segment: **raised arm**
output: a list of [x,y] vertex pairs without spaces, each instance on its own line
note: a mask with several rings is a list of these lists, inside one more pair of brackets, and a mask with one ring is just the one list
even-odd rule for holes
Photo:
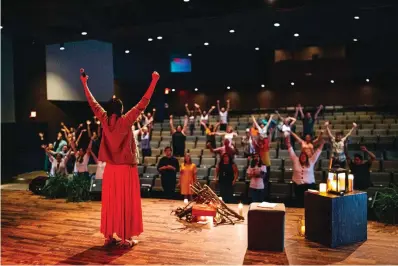
[[218,112],[221,112],[220,103],[219,99],[218,101],[217,99],[217,104]]
[[234,175],[233,184],[234,186],[235,184],[238,179],[239,171],[236,164],[235,163],[231,166],[233,166]]
[[295,124],[296,120],[296,118],[292,117],[288,117],[288,119],[292,122],[288,125],[293,126]]
[[46,146],[48,145],[43,145],[40,147],[42,147],[49,158],[49,161],[52,162],[55,160],[48,147]]
[[297,119],[298,115],[299,109],[297,106],[295,109],[295,113],[294,118]]
[[101,126],[102,128],[101,123],[99,123],[97,127],[97,133],[98,137],[101,137]]
[[302,143],[303,142],[304,142],[299,136],[292,131],[290,133],[297,141]]
[[355,128],[356,130],[357,126],[357,125],[354,121],[353,126],[349,132],[348,131],[347,135],[345,135],[342,139],[344,142],[345,140],[346,139],[351,135]]
[[332,134],[329,128],[329,122],[325,122],[326,130],[329,136],[333,141],[335,138]]
[[208,130],[208,128],[206,124],[207,123],[205,123],[202,121],[200,121],[201,125],[206,129],[204,130]]
[[79,136],[77,140],[76,141],[76,145],[77,147],[82,136],[83,132],[87,131],[85,129],[81,131]]
[[304,119],[305,116],[304,115],[303,109],[301,105],[299,104],[297,108],[298,108],[301,116],[301,119]]
[[156,111],[156,108],[153,108],[152,113],[152,123],[155,119]]
[[72,141],[70,142],[71,148],[73,151],[75,156],[78,154],[76,148],[76,144]]
[[194,105],[196,109],[200,116],[202,113],[202,109],[201,111],[200,105],[199,105],[195,103]]
[[319,157],[323,149],[324,144],[324,140],[322,138],[320,141],[320,145],[311,157],[310,159],[309,157],[309,161],[311,164],[315,164]]
[[105,111],[102,106],[98,103],[92,94],[88,87],[87,80],[88,82],[88,76],[84,73],[84,69],[79,70],[82,74],[80,77],[84,90],[86,97],[91,108],[96,117],[102,122],[103,122],[107,119],[107,115]]
[[324,134],[323,130],[321,130],[317,139],[316,138],[313,142],[314,145],[321,141],[323,137],[323,132]]
[[229,112],[230,108],[230,101],[228,98],[226,102],[227,104],[227,106],[226,111]]
[[320,112],[323,108],[323,105],[320,105],[317,110],[314,116],[314,120],[317,120],[318,116]]
[[366,147],[367,146],[362,146],[360,147],[362,151],[367,153],[369,157],[369,160],[367,160],[371,163],[376,160],[376,158],[375,154],[369,151]]
[[174,116],[170,115],[170,121],[169,119],[170,126],[170,130],[171,134],[174,134],[176,131],[174,127],[173,121],[173,117]]
[[211,115],[212,111],[217,107],[213,106],[209,109],[208,114],[209,115]]
[[284,119],[276,109],[275,112],[279,118],[279,119],[283,121]]
[[266,125],[265,126],[265,132],[268,132],[268,130],[270,126],[272,123],[273,119],[273,115],[272,114],[269,118],[269,119]]
[[292,160],[296,160],[298,158],[293,149],[290,142],[290,137],[286,137],[285,140],[285,144],[286,144],[289,155],[289,156],[291,159]]
[[184,123],[182,131],[182,132],[184,135],[188,127],[188,116],[185,116],[184,119]]
[[[256,128],[257,128],[260,132],[261,128],[258,124],[254,116],[252,115],[253,124],[254,124]],[[268,126],[268,123],[267,124]]]
[[127,112],[125,116],[129,122],[129,127],[131,127],[134,123],[140,114],[140,113],[144,111],[149,103],[155,89],[157,83],[160,77],[158,73],[153,71],[152,76],[152,80],[146,92],[139,102],[131,109]]
[[190,116],[190,112],[187,102],[185,105],[186,114],[189,116]]

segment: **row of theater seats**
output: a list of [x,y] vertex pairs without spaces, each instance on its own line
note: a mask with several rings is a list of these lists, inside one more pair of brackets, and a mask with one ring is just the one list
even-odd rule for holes
[[[292,172],[280,172],[281,176],[272,176],[277,172],[271,172],[271,177],[268,186],[269,187],[268,191],[270,199],[287,201],[292,200],[294,196],[293,184],[291,180]],[[161,185],[161,181],[158,175],[155,173],[154,168],[141,166],[139,169],[140,175],[140,181],[142,190],[151,195],[151,193],[161,193],[163,190]],[[371,180],[374,186],[369,189],[375,191],[394,184],[398,185],[398,173],[383,173],[371,172]],[[249,180],[240,172],[239,180],[234,187],[234,195],[238,201],[247,201],[248,197]],[[219,192],[218,186],[214,180],[214,168],[208,169],[203,168],[198,170],[198,180],[202,185],[207,184],[217,193]],[[325,182],[327,177],[327,171],[315,171],[316,184]],[[178,193],[180,189],[176,188],[176,192]]]

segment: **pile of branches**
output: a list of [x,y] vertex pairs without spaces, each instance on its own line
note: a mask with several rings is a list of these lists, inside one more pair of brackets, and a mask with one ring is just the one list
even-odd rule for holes
[[196,217],[193,217],[192,213],[192,209],[194,205],[199,204],[204,204],[209,206],[215,209],[217,214],[214,220],[214,225],[223,224],[235,224],[236,222],[243,221],[244,217],[240,215],[227,206],[216,194],[209,186],[205,185],[202,188],[201,183],[197,182],[190,186],[195,195],[192,201],[190,202],[183,208],[180,207],[173,211],[172,213],[180,219],[184,219],[188,222],[194,221]]

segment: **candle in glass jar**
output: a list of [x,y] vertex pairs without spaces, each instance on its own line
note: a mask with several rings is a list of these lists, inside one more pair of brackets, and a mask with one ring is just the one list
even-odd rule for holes
[[348,177],[348,191],[350,192],[354,191],[353,190],[354,175],[353,174],[349,174]]
[[184,204],[187,205],[188,203],[188,199],[184,199]]
[[302,225],[300,229],[301,236],[302,234],[304,237],[305,233],[305,225]]
[[339,173],[338,176],[339,181],[338,184],[338,191],[345,191],[345,187],[346,175],[345,173]]
[[220,198],[218,199],[222,201],[223,200],[222,197],[218,197]]
[[327,184],[323,183],[320,183],[319,188],[319,192],[322,193],[326,193],[327,191]]
[[238,211],[239,215],[241,215],[242,217],[243,213],[243,205],[244,204],[240,203],[238,205]]
[[330,190],[335,191],[337,191],[337,184],[336,180],[332,180],[331,183]]

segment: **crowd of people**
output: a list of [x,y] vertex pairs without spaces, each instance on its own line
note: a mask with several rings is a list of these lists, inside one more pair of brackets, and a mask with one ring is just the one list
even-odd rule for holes
[[[157,167],[165,195],[172,198],[177,186],[186,199],[191,199],[193,194],[190,185],[197,181],[197,167],[193,162],[185,144],[188,135],[194,135],[198,115],[202,134],[206,136],[207,148],[215,154],[219,155],[220,159],[215,168],[213,180],[218,184],[220,195],[226,203],[232,202],[234,186],[238,179],[238,168],[233,159],[240,154],[249,160],[246,175],[250,180],[249,195],[253,202],[260,202],[267,198],[267,189],[271,167],[270,150],[271,141],[277,136],[282,140],[280,144],[286,148],[293,163],[293,182],[297,201],[302,206],[304,197],[304,191],[315,186],[314,167],[322,151],[324,143],[323,132],[315,138],[314,125],[323,106],[319,106],[314,116],[308,111],[305,115],[301,106],[297,106],[293,117],[283,117],[277,112],[271,115],[266,114],[262,120],[252,117],[253,125],[245,130],[241,143],[236,143],[235,138],[238,134],[228,123],[228,116],[230,109],[230,103],[228,99],[225,107],[220,107],[220,101],[217,101],[218,117],[217,121],[210,121],[210,114],[217,108],[213,106],[206,112],[198,104],[194,105],[195,109],[189,109],[189,104],[185,105],[187,113],[181,126],[176,124],[170,115],[170,133],[172,137],[172,145],[164,148],[164,156],[159,159]],[[106,239],[105,246],[116,244],[115,233],[121,238],[121,244],[127,246],[135,244],[132,238],[143,232],[142,215],[140,199],[140,185],[137,167],[140,157],[151,156],[151,135],[155,113],[144,113],[152,95],[159,77],[159,73],[153,72],[150,86],[138,104],[123,115],[123,102],[114,96],[108,104],[106,112],[95,99],[88,88],[88,77],[81,69],[81,79],[86,97],[95,116],[93,121],[86,121],[86,127],[81,123],[77,128],[67,127],[63,122],[55,142],[41,145],[46,154],[45,169],[51,175],[65,175],[69,173],[81,173],[88,174],[88,166],[91,162],[97,165],[96,178],[103,178],[102,189],[101,231]],[[346,140],[357,126],[354,121],[352,129],[345,137],[342,133],[332,134],[327,121],[324,125],[330,139],[332,151],[329,167],[346,167],[348,161],[352,172],[358,180],[355,184],[357,189],[365,189],[370,186],[369,170],[375,156],[363,146],[362,151],[368,153],[370,160],[365,162],[360,154],[356,154],[353,160],[347,156]],[[303,125],[302,136],[297,135],[295,125],[300,115]],[[300,143],[301,149],[298,157],[294,150],[296,140]],[[217,147],[216,136],[223,137],[223,146]],[[85,148],[82,138],[87,132],[88,140]],[[125,218],[115,220],[114,217],[120,217],[122,212]],[[40,138],[44,142],[44,133],[39,133]],[[183,163],[179,163],[179,158],[184,158]],[[177,173],[181,176],[177,184]],[[93,132],[92,124],[97,125]]]

